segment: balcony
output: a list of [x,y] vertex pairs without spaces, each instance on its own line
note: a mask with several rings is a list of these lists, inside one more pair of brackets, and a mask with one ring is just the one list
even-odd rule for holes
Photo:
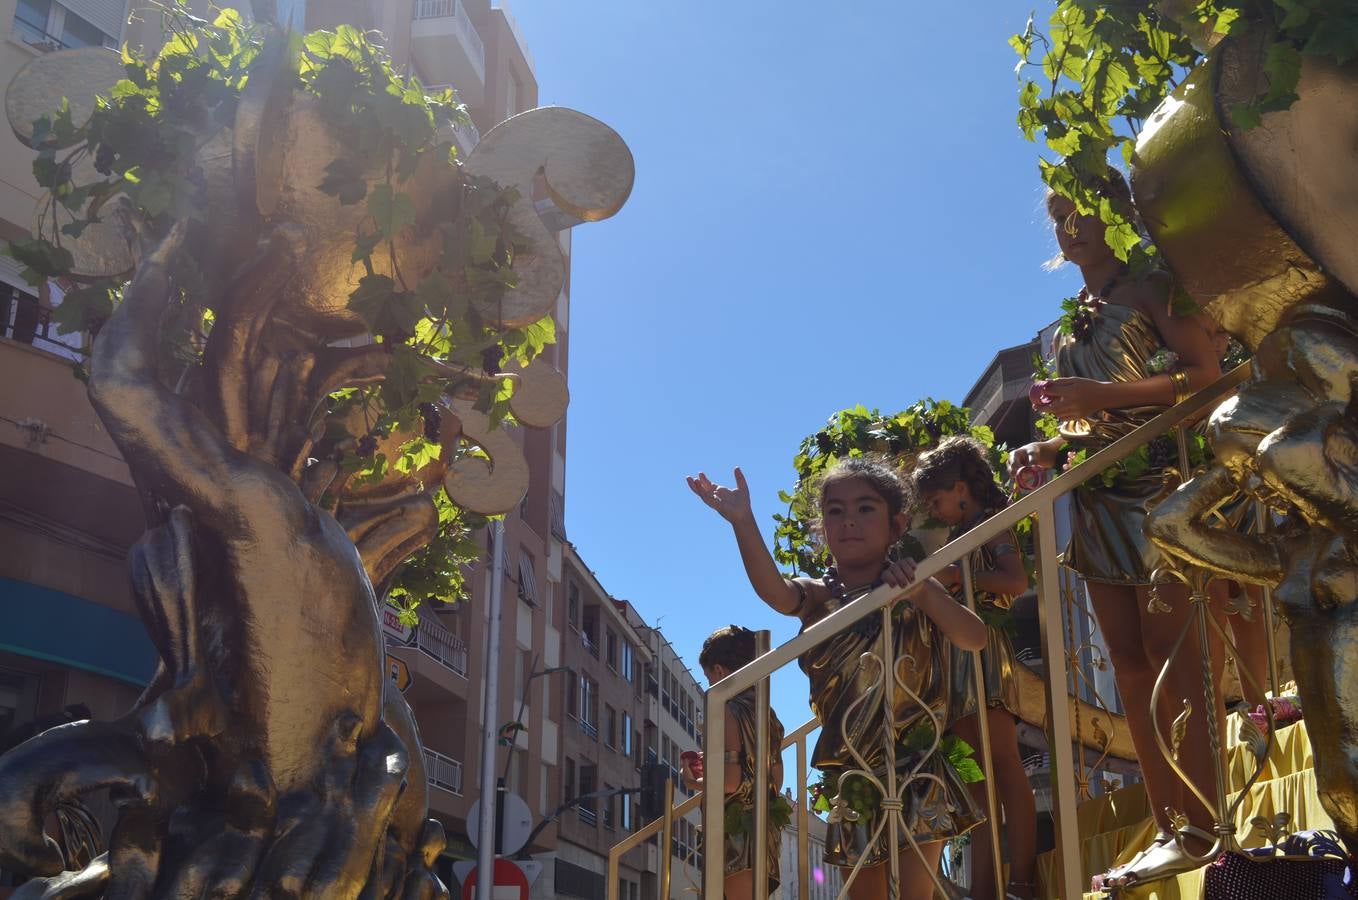
[[[459,155],[465,157],[480,140],[480,131],[469,118],[465,124],[445,125],[439,131],[440,138],[452,140],[457,146]],[[438,84],[425,87],[426,92],[436,94],[449,89],[456,91],[458,86],[450,84]]]
[[465,103],[476,106],[484,102],[485,84],[485,50],[483,42],[460,0],[417,0],[411,30],[412,51],[419,69],[430,82],[453,85]]
[[580,730],[587,736],[592,739],[597,740],[598,736],[598,730],[596,725],[581,718],[579,721]]
[[427,780],[430,786],[442,789],[459,796],[462,794],[462,763],[435,751],[426,748],[424,752],[425,756]]
[[579,817],[582,823],[591,826],[597,825],[597,812],[582,805],[578,809]]
[[417,650],[463,678],[467,677],[468,663],[468,649],[462,639],[434,621],[432,616],[422,616],[417,633]]
[[84,335],[75,333],[59,334],[53,321],[51,309],[44,307],[37,298],[0,283],[0,334],[4,337],[74,361],[84,360]]
[[583,629],[580,633],[582,644],[587,651],[595,658],[599,658],[599,647],[595,640]]

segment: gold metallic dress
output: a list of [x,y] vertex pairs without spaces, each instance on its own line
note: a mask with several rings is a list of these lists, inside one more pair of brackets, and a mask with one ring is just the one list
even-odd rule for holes
[[[823,724],[810,764],[829,776],[864,767],[848,749],[851,745],[877,778],[886,783],[888,737],[883,702],[881,616],[872,615],[800,657],[800,665],[809,678],[811,704]],[[895,743],[914,727],[931,728],[927,706],[945,727],[950,694],[949,643],[914,605],[903,601],[892,615],[892,653],[900,680],[909,690],[894,687],[892,698]],[[919,844],[949,839],[965,833],[984,819],[957,773],[942,753],[935,751],[922,759],[920,753],[897,753],[898,786],[914,773],[903,796],[905,828]],[[872,816],[832,821],[827,828],[825,859],[828,864],[853,867],[861,858],[867,867],[886,862],[892,849],[880,805]],[[804,622],[805,628],[852,599],[830,599],[818,618]],[[911,844],[902,832],[894,850],[907,850]]]
[[[988,641],[981,654],[987,709],[1002,708],[1017,717],[1019,709],[1019,695],[1016,672],[1017,662],[1010,634],[1011,608],[1015,597],[976,590],[974,596],[978,614],[987,625]],[[951,649],[952,685],[955,692],[952,721],[975,714],[977,709],[972,668],[973,653]],[[982,572],[996,571],[997,556],[993,540],[969,555],[973,577]],[[1016,535],[1010,530],[1007,539],[1015,554],[1019,553]],[[955,598],[966,603],[960,587],[953,592]],[[984,517],[991,515],[993,511],[987,511]]]
[[[1109,488],[1096,479],[1071,494],[1071,537],[1063,561],[1089,581],[1131,585],[1150,584],[1152,572],[1159,563],[1159,552],[1143,533],[1143,523],[1148,513],[1167,493],[1161,468],[1153,468],[1136,478],[1121,477]],[[1091,311],[1089,327],[1079,339],[1069,334],[1058,335],[1055,351],[1055,367],[1058,377],[1076,377],[1126,383],[1153,377],[1147,364],[1164,343],[1152,323],[1141,311],[1124,305],[1106,303]],[[1077,423],[1061,422],[1061,434],[1074,446],[1099,450],[1164,410],[1161,406],[1105,410]]]
[[[747,822],[752,821],[756,775],[755,761],[750,751],[757,746],[756,734],[755,693],[752,687],[727,703],[736,721],[741,743],[739,763],[741,778],[738,789],[726,799],[726,809],[736,805],[749,815]],[[769,710],[769,725],[768,794],[771,802],[780,797],[783,779],[782,755],[780,748],[784,738],[784,728],[775,714]],[[727,876],[753,868],[753,844],[750,833],[732,834],[727,832],[724,844],[724,871]],[[780,856],[782,827],[769,826],[764,845],[767,863],[768,887],[766,894],[775,893],[780,883]]]

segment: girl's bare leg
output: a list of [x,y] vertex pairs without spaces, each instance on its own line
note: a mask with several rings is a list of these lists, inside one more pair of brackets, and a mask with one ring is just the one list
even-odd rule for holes
[[[1262,605],[1263,601],[1263,591],[1258,585],[1247,584],[1242,587],[1252,603],[1252,620],[1246,620],[1237,614],[1228,617],[1239,658],[1235,663],[1239,672],[1243,696],[1252,710],[1265,702],[1264,692],[1270,690],[1266,627]],[[1247,670],[1259,684],[1257,689],[1245,674]]]
[[[1005,844],[1010,866],[1009,880],[1016,885],[1032,884],[1035,864],[1035,841],[1036,815],[1035,802],[1019,753],[1015,719],[1008,711],[997,708],[987,712],[998,810],[992,818],[986,808],[987,792],[985,782],[969,784],[969,789],[979,808],[986,812],[988,819],[971,831],[972,858],[970,895],[978,900],[990,900],[996,896],[996,877],[992,859],[990,829],[1003,810]],[[973,714],[956,722],[950,731],[980,752],[980,739],[977,718]]]
[[[1162,733],[1169,738],[1173,719],[1183,712],[1185,699],[1192,705],[1182,745],[1191,749],[1180,757],[1180,765],[1191,780],[1208,798],[1213,795],[1215,761],[1208,751],[1208,714],[1215,717],[1223,754],[1225,750],[1225,717],[1222,699],[1218,693],[1214,709],[1207,711],[1202,664],[1205,655],[1211,653],[1213,685],[1219,685],[1224,664],[1220,638],[1210,629],[1207,648],[1200,644],[1196,628],[1190,625],[1187,636],[1167,673],[1163,692],[1166,702],[1161,705]],[[1190,623],[1195,614],[1186,586],[1162,585],[1159,596],[1170,606],[1169,612],[1150,614],[1141,598],[1148,598],[1149,588],[1138,588],[1138,608],[1142,617],[1141,630],[1145,654],[1154,673],[1158,674],[1184,627]],[[1184,813],[1193,825],[1210,832],[1213,826],[1212,815],[1191,790],[1176,777],[1157,745],[1153,755],[1157,767],[1162,766],[1179,785],[1174,794],[1151,795],[1157,811],[1165,802]],[[1220,619],[1223,582],[1213,582],[1211,613]],[[1141,767],[1146,770],[1147,758],[1137,746]],[[1190,842],[1188,846],[1196,852],[1207,849]]]
[[723,887],[724,900],[753,900],[755,895],[754,888],[754,874],[752,870],[745,870],[728,875],[724,880]]
[[[900,900],[931,900],[934,896],[934,882],[945,842],[939,841],[920,845],[918,851],[908,846],[898,854],[900,877]],[[888,897],[889,864],[885,862],[860,871],[848,891],[849,900],[883,900]],[[842,881],[847,882],[852,870],[847,867],[840,867]]]
[[1181,783],[1160,752],[1154,734],[1150,703],[1158,667],[1153,668],[1146,653],[1142,630],[1144,601],[1139,590],[1133,586],[1105,584],[1090,582],[1087,586],[1101,635],[1108,652],[1132,741],[1137,754],[1152,813],[1159,828],[1169,831],[1170,825],[1165,809],[1168,805],[1181,810]]

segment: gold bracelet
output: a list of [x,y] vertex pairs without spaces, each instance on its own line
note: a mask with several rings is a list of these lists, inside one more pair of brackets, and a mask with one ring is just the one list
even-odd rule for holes
[[1168,373],[1174,388],[1175,398],[1175,406],[1192,396],[1193,392],[1190,387],[1187,373],[1180,369],[1174,369]]

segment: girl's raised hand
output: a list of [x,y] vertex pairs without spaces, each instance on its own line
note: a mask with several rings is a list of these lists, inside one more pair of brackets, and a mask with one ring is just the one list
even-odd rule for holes
[[692,491],[707,505],[729,522],[735,524],[747,520],[753,520],[753,515],[748,485],[741,470],[738,466],[734,471],[736,487],[732,488],[716,484],[704,473],[688,477],[687,482]]

